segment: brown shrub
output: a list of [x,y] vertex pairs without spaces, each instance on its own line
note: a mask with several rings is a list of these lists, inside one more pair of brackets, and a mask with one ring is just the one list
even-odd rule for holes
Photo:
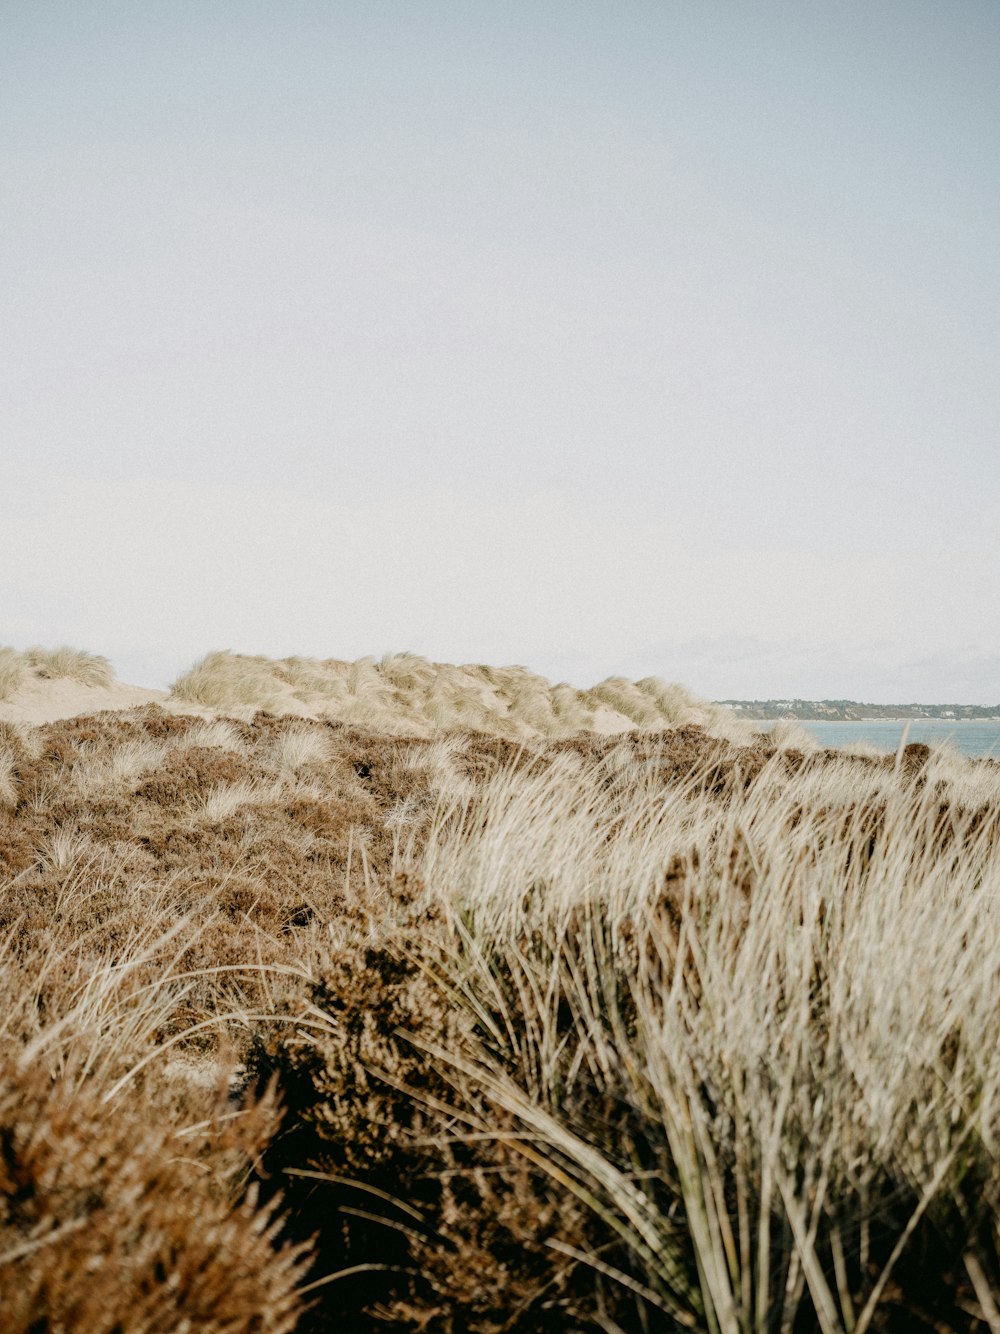
[[[626,1328],[660,1328],[643,1301],[567,1254],[601,1255],[605,1263],[629,1264],[613,1232],[569,1189],[560,1189],[523,1148],[513,1119],[488,1109],[452,1078],[439,1053],[472,1058],[482,1034],[435,974],[433,940],[440,924],[419,907],[422,886],[399,876],[382,927],[357,926],[315,961],[314,978],[298,1002],[307,1026],[259,1038],[248,1062],[253,1078],[265,1082],[277,1075],[286,1100],[282,1128],[263,1156],[265,1179],[284,1188],[292,1231],[318,1239],[313,1282],[343,1272],[345,1276],[317,1289],[317,1307],[304,1321],[306,1330],[366,1330],[387,1325],[444,1334],[608,1329],[611,1318]],[[605,1121],[610,1111],[606,1090],[595,1093]],[[581,1096],[576,1111],[586,1118],[592,1110]]]
[[[242,1195],[240,1166],[258,1153],[274,1125],[273,1099],[246,1105],[236,1117],[224,1102],[198,1134],[182,1132],[136,1095],[106,1106],[93,1085],[64,1078],[53,1081],[42,1068],[25,1070],[9,1060],[0,1071],[0,1306],[8,1334],[50,1329],[105,1334],[174,1334],[179,1329],[286,1334],[295,1328],[302,1305],[294,1292],[305,1262],[302,1250],[281,1242],[275,1207],[259,1208],[255,1188]],[[218,1168],[229,1160],[229,1182]]]

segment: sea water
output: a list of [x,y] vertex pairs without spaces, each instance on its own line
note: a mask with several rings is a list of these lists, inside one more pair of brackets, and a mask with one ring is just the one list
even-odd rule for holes
[[[964,755],[976,757],[989,756],[1000,760],[1000,720],[959,720],[945,719],[899,720],[876,719],[860,721],[814,721],[796,720],[796,724],[815,737],[822,746],[834,748],[847,744],[866,742],[886,751],[895,752],[908,726],[906,742],[938,745],[945,742]],[[766,731],[775,725],[773,721],[755,723]]]

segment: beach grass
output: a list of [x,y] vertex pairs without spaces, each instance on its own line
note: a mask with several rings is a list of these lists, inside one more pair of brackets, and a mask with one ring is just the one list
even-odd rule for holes
[[[0,1300],[8,1329],[178,1330],[705,1330],[709,1332],[989,1330],[1000,1306],[1000,766],[917,745],[890,756],[840,755],[759,736],[737,745],[695,724],[657,728],[621,681],[559,708],[631,708],[637,728],[622,735],[506,735],[456,726],[453,697],[440,732],[427,724],[434,666],[398,654],[335,676],[359,697],[394,689],[412,732],[268,714],[199,719],[152,706],[34,726],[0,723]],[[483,667],[480,682],[514,701],[513,678]],[[666,686],[632,686],[664,718]],[[298,659],[298,687],[319,669]]]

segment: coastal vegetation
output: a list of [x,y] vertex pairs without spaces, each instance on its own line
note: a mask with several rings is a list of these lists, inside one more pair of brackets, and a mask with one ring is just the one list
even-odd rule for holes
[[682,687],[649,677],[637,682],[614,676],[586,690],[563,683],[555,684],[522,666],[499,667],[434,663],[413,653],[396,653],[353,661],[293,657],[279,660],[222,652],[211,653],[173,683],[171,697],[221,709],[250,708],[299,713],[353,723],[395,734],[427,736],[444,732],[479,730],[516,739],[535,737],[564,738],[583,732],[701,725],[718,735],[753,736],[727,708],[698,699]]
[[[406,716],[393,728],[205,702],[214,682],[238,674],[227,656],[187,687],[198,700],[86,715],[39,724],[0,721],[0,1308],[8,1331],[249,1331],[707,1331],[728,1334],[1000,1330],[1000,765],[914,744],[891,756],[840,754],[739,728],[729,740],[704,720],[552,735],[510,723],[432,726],[424,704],[436,687],[423,659],[364,664],[353,691],[387,709],[389,681]],[[254,663],[255,691],[293,673],[312,704],[341,669]],[[634,697],[614,683],[581,708],[624,708]],[[635,690],[661,712],[679,695],[641,683]],[[501,668],[477,676],[497,695]]]
[[110,686],[114,680],[114,671],[108,659],[102,656],[67,647],[49,650],[35,646],[21,653],[8,647],[0,647],[0,701],[11,698],[31,679],[51,680],[62,679],[93,687]]

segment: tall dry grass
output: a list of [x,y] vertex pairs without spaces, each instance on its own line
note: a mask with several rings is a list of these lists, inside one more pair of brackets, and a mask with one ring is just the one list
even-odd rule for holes
[[23,683],[26,675],[26,669],[23,656],[14,649],[7,647],[0,647],[0,700],[6,700],[16,693]]
[[[458,1135],[489,1135],[496,1124],[560,1192],[587,1206],[621,1256],[614,1274],[664,1325],[723,1331],[959,1328],[964,1313],[986,1323],[998,1305],[1000,1094],[1000,776],[996,767],[973,766],[976,781],[949,783],[939,763],[916,774],[839,760],[790,772],[779,754],[750,778],[734,768],[721,788],[714,767],[664,791],[655,760],[636,765],[623,755],[616,780],[593,768],[499,774],[472,798],[440,812],[418,864],[431,901],[446,921],[448,946],[436,959],[442,986],[469,1014],[477,1036],[472,1048],[427,1045],[457,1094]],[[611,1275],[599,1255],[558,1250]],[[593,1119],[594,1100],[607,1107],[607,1119]]]
[[269,709],[278,703],[278,695],[272,675],[266,665],[266,660],[249,658],[224,652],[215,652],[207,655],[173,683],[170,691],[177,700],[202,704],[225,711],[250,705],[262,709]]
[[[321,1250],[329,1319],[421,1329],[975,1330],[987,1324],[998,1303],[998,932],[1000,769],[912,746],[891,761],[714,746],[689,730],[686,753],[675,737],[521,751],[476,772],[475,786],[442,785],[430,825],[395,847],[396,890],[379,911],[376,895],[361,925],[314,955],[307,1007],[320,1029],[261,1058],[261,1073],[278,1068],[296,1099],[270,1168],[292,1179],[292,1210],[306,1221],[333,1209],[343,1221],[338,1253]],[[432,766],[444,742],[422,754]]]
[[[891,757],[852,757],[720,740],[698,727],[549,739],[454,730],[427,738],[268,715],[204,721],[149,708],[28,728],[0,723],[0,1304],[11,1330],[373,1330],[546,1334],[564,1331],[955,1331],[989,1329],[1000,1305],[1000,930],[1000,766],[918,746]],[[392,690],[446,690],[422,659],[391,660]],[[391,687],[371,660],[342,676],[355,695]],[[485,667],[477,679],[496,691],[503,672]],[[605,692],[629,704],[625,682]]]
[[70,679],[87,686],[104,687],[111,685],[116,677],[108,659],[103,656],[65,646],[50,650],[38,647],[29,648],[24,655],[25,665],[38,676],[44,679]]
[[[59,886],[46,928],[27,929],[25,911],[8,924],[0,940],[0,1146],[0,1304],[4,1330],[19,1334],[45,1329],[120,1334],[171,1334],[184,1327],[226,1334],[266,1330],[291,1334],[304,1306],[297,1293],[306,1263],[304,1249],[282,1241],[278,1202],[261,1207],[251,1171],[278,1123],[275,1097],[236,1097],[225,1042],[182,1073],[169,1060],[172,1049],[197,1054],[199,1034],[219,1035],[248,1021],[240,1012],[196,1016],[191,1005],[196,977],[182,960],[199,932],[190,915],[170,920],[163,884],[123,881],[96,842],[56,836],[38,847],[39,864]],[[15,884],[0,891],[5,917]]]
[[22,653],[10,648],[0,648],[0,700],[8,699],[32,677],[49,680],[70,679],[87,686],[104,687],[114,684],[115,676],[111,664],[106,657],[65,646],[54,649],[32,647]]

